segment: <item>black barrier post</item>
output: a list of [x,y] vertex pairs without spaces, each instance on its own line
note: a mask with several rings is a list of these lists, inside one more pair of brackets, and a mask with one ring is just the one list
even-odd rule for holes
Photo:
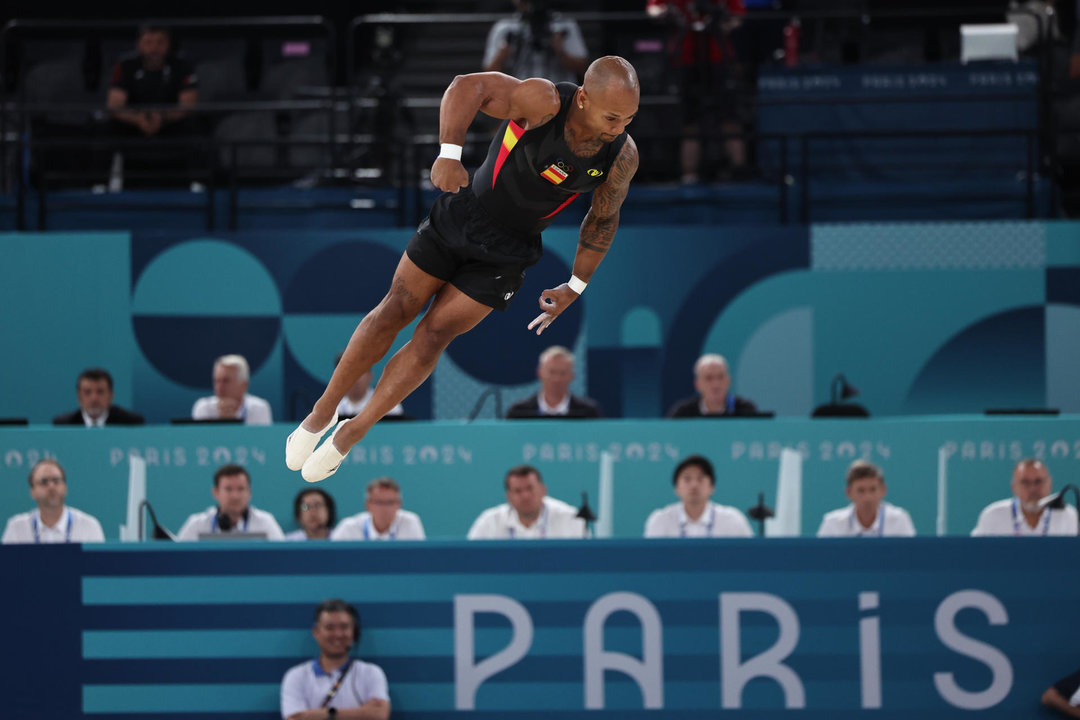
[[238,198],[237,175],[237,145],[234,141],[230,146],[229,187],[229,230],[236,231],[238,226]]
[[810,194],[809,190],[810,180],[809,143],[809,136],[805,134],[800,136],[800,142],[801,156],[800,160],[801,166],[801,181],[802,185],[800,189],[801,195],[800,222],[804,225],[808,225],[810,221]]
[[781,159],[779,183],[779,217],[781,225],[789,225],[788,194],[789,152],[788,136],[784,135],[779,138],[781,154]]

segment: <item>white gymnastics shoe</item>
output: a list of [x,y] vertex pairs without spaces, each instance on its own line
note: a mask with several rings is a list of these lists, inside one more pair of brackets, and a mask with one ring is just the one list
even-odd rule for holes
[[288,468],[295,471],[301,469],[305,462],[311,455],[315,449],[321,437],[337,423],[337,417],[336,413],[329,424],[317,433],[305,430],[301,425],[288,436],[286,443],[285,461]]
[[311,484],[323,480],[335,473],[348,453],[343,454],[338,451],[333,442],[338,431],[348,420],[341,421],[327,440],[303,463],[301,471],[303,479]]

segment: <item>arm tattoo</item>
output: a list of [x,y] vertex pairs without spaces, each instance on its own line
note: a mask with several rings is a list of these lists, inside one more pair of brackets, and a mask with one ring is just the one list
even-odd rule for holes
[[580,228],[579,248],[604,253],[609,249],[619,224],[619,212],[628,190],[630,181],[638,166],[638,155],[636,146],[629,136],[627,140],[611,168],[608,179],[594,191],[591,206]]

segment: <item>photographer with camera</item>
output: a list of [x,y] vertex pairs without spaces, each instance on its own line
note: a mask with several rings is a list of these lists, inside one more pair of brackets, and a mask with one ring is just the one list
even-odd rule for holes
[[579,27],[575,21],[552,12],[547,0],[513,0],[517,13],[514,17],[498,21],[488,32],[482,70],[500,72],[519,78],[541,77],[556,82],[578,82],[587,67],[587,50]]

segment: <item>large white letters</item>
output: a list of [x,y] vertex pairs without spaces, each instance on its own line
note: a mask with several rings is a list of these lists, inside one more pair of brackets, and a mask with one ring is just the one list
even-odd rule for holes
[[[584,624],[585,709],[604,709],[604,671],[608,669],[620,671],[635,680],[642,692],[645,709],[663,709],[663,667],[662,626],[659,614],[653,604],[641,595],[625,592],[616,592],[603,596],[593,603],[586,615]],[[604,625],[610,614],[625,610],[636,616],[642,627],[642,660],[624,653],[604,651]]]
[[[455,706],[457,710],[475,710],[475,698],[477,689],[485,680],[516,663],[527,654],[532,644],[533,636],[533,626],[531,618],[525,607],[512,598],[500,595],[478,595],[454,595],[455,677]],[[477,663],[475,662],[474,615],[483,612],[500,614],[509,619],[512,627],[512,638],[507,647]]]
[[1013,683],[1013,670],[1008,657],[997,648],[962,634],[955,627],[955,617],[960,610],[967,608],[979,609],[986,615],[991,625],[1003,625],[1009,623],[1005,606],[991,594],[977,590],[963,590],[949,595],[939,606],[935,614],[934,625],[939,639],[949,649],[984,663],[991,669],[993,679],[989,687],[982,691],[972,692],[960,688],[951,672],[936,672],[933,677],[935,686],[942,697],[953,706],[968,710],[980,710],[992,707],[1000,702],[1008,695]]
[[[778,596],[765,593],[721,593],[719,597],[720,613],[720,636],[722,708],[741,709],[742,689],[754,677],[770,677],[777,681],[783,689],[786,709],[800,709],[805,707],[805,690],[799,677],[791,668],[781,662],[793,651],[798,641],[800,631],[798,618],[792,606]],[[759,611],[771,615],[779,625],[779,636],[773,647],[741,663],[740,614],[744,611]]]

